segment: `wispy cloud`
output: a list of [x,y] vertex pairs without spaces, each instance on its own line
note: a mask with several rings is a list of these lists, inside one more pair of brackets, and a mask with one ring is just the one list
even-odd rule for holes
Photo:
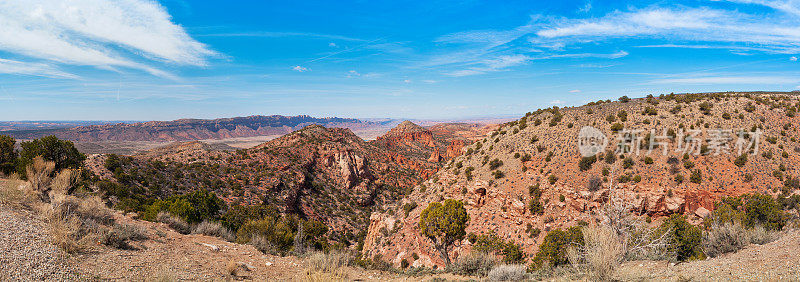
[[[497,68],[490,67],[490,62],[502,56],[526,58],[526,62],[536,60],[566,58],[595,58],[616,59],[628,56],[628,52],[618,50],[627,47],[713,49],[729,50],[733,54],[748,55],[756,53],[783,54],[800,54],[800,0],[769,1],[761,0],[730,0],[740,4],[753,4],[767,6],[787,15],[772,17],[756,14],[749,14],[738,9],[719,9],[704,7],[657,5],[641,8],[632,7],[624,11],[616,10],[599,17],[582,17],[574,18],[533,15],[528,23],[509,30],[477,30],[457,32],[436,38],[436,43],[460,46],[453,51],[437,55],[429,60],[427,66],[436,66],[449,68],[444,74],[456,76],[474,75],[503,70],[513,67]],[[626,39],[646,39],[667,41],[671,44],[654,44],[642,46],[627,46],[618,42]],[[604,48],[613,48],[610,53],[597,53]],[[592,3],[588,2],[586,8],[590,9]],[[581,51],[591,48],[592,52]]]
[[[260,37],[271,38],[294,37],[311,38],[332,40],[351,41],[365,41],[367,40],[351,37],[332,34],[311,33],[305,32],[290,32],[268,31],[254,31],[252,32],[232,32],[212,33],[197,35],[201,37]],[[336,43],[329,43],[329,46],[336,47]]]
[[794,0],[727,0],[730,2],[740,3],[747,4],[753,4],[765,6],[790,14],[796,15],[800,15],[800,1]]
[[11,74],[18,74],[56,78],[64,78],[75,79],[80,78],[76,75],[62,71],[51,65],[43,63],[29,63],[11,60],[0,59],[0,73]]
[[694,77],[674,78],[658,79],[653,81],[653,83],[662,84],[706,84],[710,85],[717,84],[742,84],[765,85],[776,85],[800,83],[800,78],[787,76],[709,76],[705,77]]
[[[760,47],[750,49],[775,53],[792,53],[800,51],[796,44],[800,39],[800,25],[795,21],[778,20],[768,17],[745,14],[737,11],[705,8],[671,8],[653,7],[622,12],[617,11],[600,18],[582,19],[559,19],[540,24],[546,27],[536,32],[537,37],[532,42],[548,42],[552,40],[559,40],[568,44],[581,44],[585,42],[617,38],[648,37],[690,43],[686,44],[662,45],[661,47],[709,48],[743,49],[747,47],[737,46],[710,46],[706,43],[741,44],[753,44]],[[697,45],[699,41],[707,44]]]
[[0,41],[0,50],[33,58],[42,59],[63,64],[84,65],[107,69],[118,67],[137,69],[159,76],[170,77],[168,73],[148,64],[158,62],[181,65],[203,66],[207,64],[207,57],[217,55],[203,44],[191,38],[182,27],[173,23],[170,16],[163,7],[156,2],[147,0],[112,1],[108,0],[80,0],[68,1],[46,0],[33,3],[23,0],[7,0],[0,2]]
[[292,70],[299,72],[305,72],[309,70],[305,67],[303,67],[298,65],[293,67],[292,66]]
[[459,77],[460,76],[466,76],[473,75],[502,70],[511,67],[524,64],[531,60],[532,58],[525,55],[517,54],[515,55],[503,55],[481,61],[474,63],[478,66],[471,67],[461,70],[445,73],[446,75]]

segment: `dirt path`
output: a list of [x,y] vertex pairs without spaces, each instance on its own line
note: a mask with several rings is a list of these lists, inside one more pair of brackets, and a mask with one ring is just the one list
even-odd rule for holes
[[800,281],[800,230],[790,230],[776,241],[763,245],[751,245],[740,251],[701,261],[696,261],[674,265],[667,262],[631,262],[624,264],[618,273],[621,280],[650,280],[673,281],[689,280],[694,281]]
[[26,211],[14,209],[0,204],[0,281],[30,281],[34,280],[55,281],[75,280],[79,278],[78,273],[67,260],[66,254],[50,243],[49,236],[46,232],[45,224]]

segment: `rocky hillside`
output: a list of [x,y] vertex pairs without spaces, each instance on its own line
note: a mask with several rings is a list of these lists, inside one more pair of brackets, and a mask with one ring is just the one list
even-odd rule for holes
[[[520,244],[527,255],[534,255],[546,231],[597,220],[598,211],[611,193],[623,199],[631,211],[656,221],[663,216],[676,213],[686,214],[696,223],[714,209],[714,202],[724,196],[757,191],[773,195],[798,193],[800,172],[799,116],[800,101],[795,93],[713,93],[706,94],[666,95],[636,99],[621,98],[617,101],[597,101],[581,107],[553,108],[531,112],[517,121],[506,123],[486,137],[461,149],[466,153],[453,159],[434,176],[414,188],[412,193],[385,212],[372,214],[364,251],[365,257],[378,257],[397,266],[403,258],[415,266],[444,265],[428,239],[420,236],[417,226],[421,212],[429,203],[448,198],[462,200],[471,219],[465,232],[478,235],[494,233],[504,240]],[[578,151],[579,131],[588,126],[607,137],[607,146],[597,146],[599,154],[586,158]],[[451,258],[466,254],[472,246],[466,238],[452,250]],[[628,142],[617,140],[621,133],[628,133]],[[629,152],[615,152],[620,144]],[[740,138],[737,131],[750,132]],[[758,144],[747,151],[747,144]],[[630,130],[642,130],[634,136]]]
[[409,122],[405,122],[375,141],[364,141],[348,129],[312,125],[249,149],[230,151],[222,150],[197,141],[174,144],[131,157],[120,157],[112,155],[92,155],[87,161],[87,167],[109,184],[100,186],[107,190],[116,204],[123,206],[132,201],[143,204],[154,198],[164,198],[201,189],[213,190],[230,204],[260,205],[264,204],[276,207],[279,211],[321,221],[330,227],[332,238],[350,240],[366,229],[371,212],[382,209],[386,204],[396,202],[414,186],[437,171],[449,150],[452,156],[471,141],[458,135],[440,135]]
[[312,124],[318,124],[327,127],[340,127],[354,129],[382,126],[381,123],[361,121],[356,119],[338,118],[317,118],[304,115],[296,116],[285,116],[273,115],[271,116],[257,116],[226,118],[209,120],[195,119],[185,119],[170,121],[156,121],[128,124],[121,123],[81,126],[70,128],[63,128],[40,130],[27,130],[9,131],[3,133],[19,139],[29,139],[38,138],[49,135],[54,135],[62,139],[83,142],[112,141],[181,141],[243,137],[278,135],[286,134]]

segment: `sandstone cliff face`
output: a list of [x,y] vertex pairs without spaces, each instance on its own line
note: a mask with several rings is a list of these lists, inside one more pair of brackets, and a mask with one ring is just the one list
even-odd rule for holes
[[[752,192],[779,194],[785,178],[800,176],[800,145],[799,116],[787,116],[787,108],[800,106],[798,96],[755,94],[751,96],[706,95],[699,99],[680,102],[673,99],[638,99],[625,104],[616,102],[557,110],[560,119],[551,123],[555,115],[552,111],[542,111],[526,116],[525,127],[516,122],[505,124],[489,136],[463,148],[473,153],[458,156],[394,206],[391,212],[372,214],[363,256],[371,258],[377,255],[391,264],[406,258],[412,265],[443,266],[443,262],[433,249],[428,239],[421,237],[417,228],[420,213],[429,203],[451,198],[463,201],[471,220],[466,233],[483,234],[493,232],[502,238],[520,244],[528,255],[534,255],[548,230],[570,227],[580,221],[596,222],[609,199],[614,199],[639,216],[653,218],[653,224],[659,224],[663,217],[677,213],[687,215],[692,222],[699,223],[714,210],[714,203],[723,197]],[[670,154],[623,154],[633,162],[629,167],[617,156],[609,163],[602,158],[593,163],[590,168],[581,170],[579,164],[581,157],[577,147],[577,132],[584,126],[594,126],[611,138],[607,150],[613,150],[617,144],[610,126],[618,122],[629,128],[649,130],[721,128],[728,129],[762,127],[763,133],[758,154],[750,155],[742,166],[734,164],[738,154]],[[528,187],[538,185],[542,193],[543,214],[532,214],[527,204],[532,200]],[[454,247],[450,258],[467,254],[472,247],[465,239]],[[709,99],[714,105],[709,113],[704,113],[698,106]],[[402,204],[415,202],[418,207],[405,216]],[[699,184],[689,180],[695,171],[700,171]],[[496,169],[490,168],[489,163],[495,159],[503,163]],[[618,121],[619,111],[627,112],[626,121]],[[658,112],[654,116],[643,112],[649,106]],[[543,231],[533,237],[528,230],[537,229]],[[608,115],[614,115],[614,122],[607,122]],[[411,256],[415,252],[421,258],[415,261]],[[466,169],[471,168],[471,178],[466,176]],[[709,140],[710,135],[701,135],[702,140]],[[502,171],[504,175],[497,177],[494,171]]]
[[[429,177],[438,170],[440,162],[449,160],[464,153],[462,148],[473,141],[463,136],[473,136],[479,134],[480,130],[477,124],[441,124],[428,129],[415,124],[409,121],[404,121],[384,135],[379,137],[371,143],[386,150],[392,158],[401,163],[409,163],[420,171],[423,178]],[[460,129],[457,134],[454,128]]]

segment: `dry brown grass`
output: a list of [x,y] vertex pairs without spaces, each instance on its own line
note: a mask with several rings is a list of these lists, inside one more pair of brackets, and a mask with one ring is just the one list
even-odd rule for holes
[[570,262],[576,266],[580,265],[586,268],[589,274],[596,280],[605,281],[610,280],[615,270],[623,260],[625,252],[622,240],[609,226],[590,226],[583,229],[585,244],[581,249],[571,248],[569,252]]
[[115,224],[114,211],[107,207],[103,201],[97,196],[92,196],[81,198],[67,194],[76,182],[78,174],[73,170],[63,170],[51,178],[55,164],[44,160],[38,156],[26,169],[28,181],[22,181],[17,177],[4,181],[0,187],[0,201],[7,204],[25,207],[34,211],[45,221],[50,238],[54,245],[69,253],[78,253],[94,247],[99,242],[114,247],[129,247],[128,241],[148,238],[142,229],[133,226]]
[[31,188],[29,183],[21,180],[15,174],[9,179],[0,181],[0,203],[13,206],[24,207],[31,209],[34,208],[34,204],[40,202],[35,192]]
[[195,226],[192,230],[192,234],[200,234],[208,236],[212,236],[221,238],[229,242],[232,242],[236,239],[234,234],[229,230],[220,224],[215,222],[208,221],[204,221]]
[[190,227],[188,223],[182,219],[167,212],[161,212],[157,213],[157,221],[163,223],[167,224],[170,228],[182,234],[189,234],[191,231]]
[[734,252],[744,248],[750,244],[756,244],[760,245],[777,240],[779,236],[779,232],[769,231],[759,225],[751,229],[747,229],[739,223],[726,223],[722,224],[716,224],[712,225],[710,230],[704,234],[703,241],[703,247],[705,254],[711,257],[715,257],[725,253]]
[[503,265],[499,265],[493,268],[488,274],[488,281],[519,281],[523,280],[527,277],[526,268],[524,265],[509,265],[505,264]]
[[48,197],[48,191],[51,189],[50,184],[51,180],[50,176],[55,168],[55,162],[45,161],[40,155],[33,159],[33,162],[26,167],[26,176],[32,188],[40,197],[44,201],[49,201]]
[[306,269],[304,275],[298,280],[305,281],[348,281],[350,276],[350,271],[349,266],[352,260],[352,257],[349,253],[336,251],[332,251],[328,253],[316,252],[309,255],[306,260]]

